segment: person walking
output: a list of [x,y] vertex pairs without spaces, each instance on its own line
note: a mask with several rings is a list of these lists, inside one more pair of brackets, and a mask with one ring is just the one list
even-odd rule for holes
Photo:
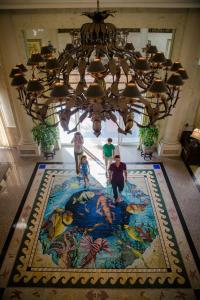
[[127,168],[125,163],[121,162],[120,155],[115,155],[114,157],[115,161],[113,164],[112,162],[109,168],[109,181],[111,182],[113,191],[114,198],[116,203],[120,202],[122,201],[120,197],[121,194],[124,188],[124,181],[127,182]]
[[88,183],[89,183],[89,179],[88,176],[90,172],[89,163],[88,163],[86,155],[83,155],[80,160],[80,167],[79,165],[80,174],[83,176],[84,182],[85,185],[84,186],[85,188]]
[[106,176],[108,176],[108,169],[113,160],[115,147],[112,143],[112,138],[108,138],[107,143],[103,145],[103,157],[105,161],[106,171]]
[[80,172],[79,167],[81,157],[83,154],[83,148],[84,140],[82,134],[80,132],[76,132],[74,135],[74,136],[71,142],[72,143],[74,144],[74,154],[76,166],[76,170],[77,176]]

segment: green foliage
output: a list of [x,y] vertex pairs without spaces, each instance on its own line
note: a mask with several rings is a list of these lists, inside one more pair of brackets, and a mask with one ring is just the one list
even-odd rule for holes
[[159,135],[159,131],[157,127],[153,126],[150,126],[146,128],[141,128],[139,129],[139,133],[141,140],[142,144],[147,147],[152,147],[155,143],[157,140]]
[[44,151],[49,151],[51,148],[53,144],[54,146],[58,139],[58,131],[56,127],[51,126],[50,122],[48,121],[44,122],[46,123],[42,123],[36,124],[35,122],[35,125],[32,130],[33,135],[34,139],[38,144],[39,145],[41,145],[41,149]]

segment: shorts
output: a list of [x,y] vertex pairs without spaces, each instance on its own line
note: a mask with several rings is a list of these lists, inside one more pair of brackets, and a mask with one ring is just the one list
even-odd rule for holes
[[109,165],[112,163],[113,159],[112,155],[111,157],[106,157],[105,155],[104,159],[105,157],[105,162],[108,166]]

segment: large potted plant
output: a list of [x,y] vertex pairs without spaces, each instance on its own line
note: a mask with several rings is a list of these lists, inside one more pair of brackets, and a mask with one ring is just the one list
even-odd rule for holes
[[139,133],[141,141],[142,152],[145,154],[151,155],[154,151],[156,142],[157,142],[159,135],[159,131],[157,127],[155,126],[150,126],[146,128],[141,128],[139,129]]
[[56,127],[52,126],[51,125],[49,121],[44,122],[46,123],[35,123],[35,125],[32,130],[32,133],[35,141],[40,145],[41,149],[41,151],[45,153],[53,151],[55,145],[58,139],[58,131]]

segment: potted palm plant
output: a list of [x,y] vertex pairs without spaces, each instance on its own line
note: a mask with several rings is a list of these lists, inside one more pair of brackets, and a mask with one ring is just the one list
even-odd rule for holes
[[32,133],[35,141],[40,145],[41,149],[41,151],[45,153],[50,152],[52,152],[56,143],[58,140],[58,131],[56,127],[52,126],[51,125],[49,121],[45,121],[45,123],[35,123],[35,125],[32,130]]
[[155,126],[150,126],[146,128],[140,128],[139,133],[139,134],[141,141],[142,152],[147,155],[152,155],[152,154],[154,151],[156,142],[157,142],[159,135],[159,129]]

